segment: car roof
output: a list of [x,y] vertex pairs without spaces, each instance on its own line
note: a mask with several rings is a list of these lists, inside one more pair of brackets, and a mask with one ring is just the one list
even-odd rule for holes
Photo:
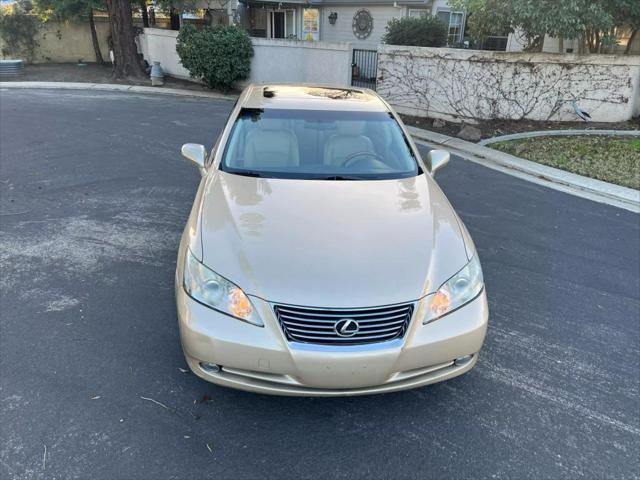
[[389,108],[383,100],[374,92],[367,89],[321,85],[303,84],[253,84],[248,86],[242,98],[241,107],[246,108],[258,108],[316,110],[360,111],[379,112],[388,112]]

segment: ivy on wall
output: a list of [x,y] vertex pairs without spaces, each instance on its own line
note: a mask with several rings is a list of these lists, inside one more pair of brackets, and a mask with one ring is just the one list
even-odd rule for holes
[[27,61],[32,61],[35,55],[35,51],[38,45],[36,38],[40,24],[39,20],[35,16],[23,13],[14,13],[12,14],[0,14],[0,38],[3,40],[2,53],[3,58],[21,58]]
[[429,116],[443,113],[461,119],[503,119],[522,120],[526,119],[545,120],[573,119],[572,102],[576,101],[594,111],[606,105],[615,107],[629,104],[632,89],[629,67],[625,65],[600,65],[586,61],[560,59],[556,62],[538,61],[522,58],[513,60],[484,54],[473,54],[465,58],[459,58],[443,50],[421,49],[419,53],[408,49],[388,52],[380,55],[378,70],[378,92],[393,104],[417,109]]

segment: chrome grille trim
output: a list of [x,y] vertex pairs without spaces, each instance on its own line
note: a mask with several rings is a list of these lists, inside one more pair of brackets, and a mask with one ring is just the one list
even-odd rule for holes
[[[278,305],[279,310],[283,312],[288,312],[297,316],[301,315],[311,317],[318,316],[318,312],[328,312],[326,313],[321,313],[322,317],[338,317],[342,318],[345,314],[339,309],[329,309],[325,310],[321,309],[310,309],[306,307],[300,307],[299,311],[292,310],[292,307],[285,307]],[[406,305],[401,308],[394,308],[388,311],[384,311],[379,313],[374,313],[380,309],[380,307],[371,308],[372,313],[350,313],[349,317],[361,317],[365,316],[368,317],[376,315],[386,315],[398,312],[403,313],[406,309]],[[345,312],[350,312],[366,310],[369,309],[344,309]]]
[[[332,316],[330,319],[322,320],[314,318],[301,317],[289,314],[280,313],[280,316],[287,319],[296,320],[303,320],[307,322],[314,323],[329,323],[333,324],[335,321],[346,317],[353,318],[359,322],[357,323],[368,323],[375,322],[382,319],[376,318],[362,318],[362,316],[351,315],[347,315],[341,314],[342,315]],[[399,318],[406,318],[406,312],[401,314],[390,316],[382,318],[384,320],[389,320]]]
[[[378,307],[343,309],[330,309],[274,304],[273,308],[285,336],[291,342],[325,345],[358,345],[390,341],[402,338],[408,329],[414,310],[414,303]],[[334,327],[342,319],[352,319],[358,323],[359,329],[355,335],[348,337],[338,335]]]

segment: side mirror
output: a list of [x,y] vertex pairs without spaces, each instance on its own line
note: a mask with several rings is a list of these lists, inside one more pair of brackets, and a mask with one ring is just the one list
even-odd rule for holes
[[183,157],[190,161],[194,163],[203,171],[205,167],[205,165],[207,154],[206,150],[204,146],[200,144],[186,143],[181,148],[181,153]]
[[450,159],[450,152],[443,150],[431,150],[428,154],[428,159],[430,167],[431,174],[434,175],[438,170],[442,168],[449,163]]

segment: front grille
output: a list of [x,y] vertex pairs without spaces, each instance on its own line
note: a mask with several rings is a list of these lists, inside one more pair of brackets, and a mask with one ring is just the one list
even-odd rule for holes
[[[403,337],[408,328],[413,312],[413,304],[390,305],[392,306],[357,309],[327,309],[280,305],[274,307],[275,313],[288,340],[298,342],[331,345],[354,345],[381,342]],[[344,331],[342,336],[338,333],[339,327],[344,327],[347,320],[352,320]],[[352,333],[355,329],[353,322],[357,323],[357,333]]]

